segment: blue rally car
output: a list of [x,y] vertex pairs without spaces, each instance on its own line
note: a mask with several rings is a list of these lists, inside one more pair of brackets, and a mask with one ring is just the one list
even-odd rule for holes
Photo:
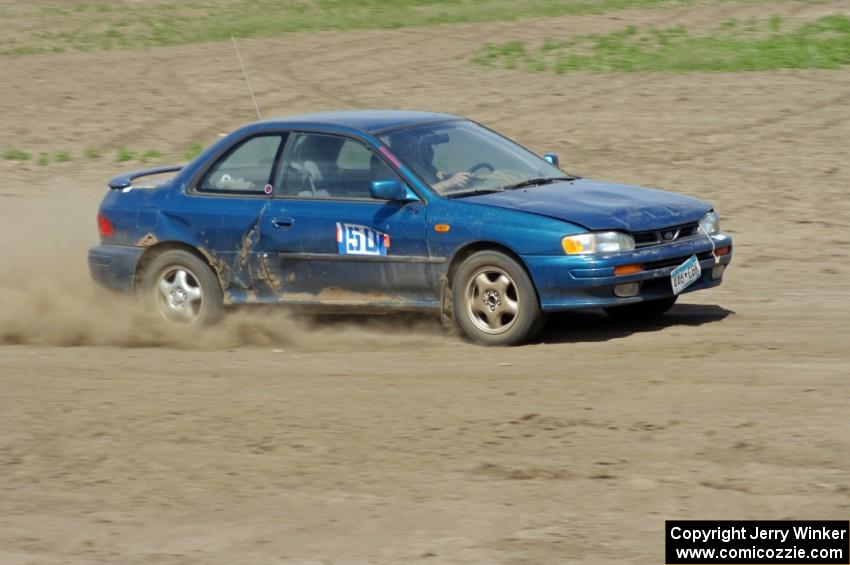
[[[455,323],[471,340],[488,345],[509,345],[530,339],[541,328],[546,312],[603,307],[610,315],[636,319],[659,315],[671,307],[680,293],[718,286],[732,255],[732,238],[720,232],[718,216],[707,202],[672,193],[581,178],[561,171],[556,154],[539,156],[476,122],[447,114],[392,111],[362,111],[304,115],[252,123],[226,136],[186,166],[149,169],[114,177],[97,215],[101,244],[89,251],[90,272],[98,283],[123,291],[141,293],[168,321],[202,325],[216,320],[227,304],[270,303],[340,307],[358,310],[430,310]],[[138,178],[177,173],[163,184],[145,186]]]

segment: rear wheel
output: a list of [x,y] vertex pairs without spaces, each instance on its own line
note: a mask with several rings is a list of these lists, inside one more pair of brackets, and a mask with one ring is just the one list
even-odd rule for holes
[[667,298],[652,300],[604,309],[605,311],[612,318],[623,321],[637,321],[654,319],[662,315],[670,309],[676,302],[678,296],[675,296]]
[[485,345],[514,345],[531,339],[540,331],[545,320],[539,306],[533,283],[521,265],[505,254],[494,251],[482,251],[472,255],[461,264],[454,278],[452,288],[454,318],[463,333],[475,342]]
[[171,250],[163,253],[154,259],[147,267],[143,275],[142,284],[146,304],[154,309],[167,321],[181,325],[202,326],[212,323],[221,315],[223,308],[223,297],[220,285],[211,269],[203,260],[189,252],[181,250]]

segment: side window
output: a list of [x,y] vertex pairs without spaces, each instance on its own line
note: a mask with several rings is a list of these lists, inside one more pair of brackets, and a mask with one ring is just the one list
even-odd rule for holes
[[264,187],[269,181],[274,160],[282,139],[280,135],[252,137],[226,154],[206,173],[198,187],[199,191],[244,194],[264,194]]
[[372,180],[400,179],[377,155],[361,142],[348,138],[332,135],[305,133],[300,133],[295,135],[287,151],[286,164],[280,174],[281,180],[278,184],[283,188],[277,193],[289,197],[331,199],[371,199],[370,188]]
[[353,140],[346,140],[341,147],[337,161],[337,168],[347,170],[368,170],[370,166],[371,151],[363,145]]

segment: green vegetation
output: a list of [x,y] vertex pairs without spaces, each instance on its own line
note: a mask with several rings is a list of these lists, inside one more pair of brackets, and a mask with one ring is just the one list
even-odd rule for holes
[[11,148],[4,151],[3,157],[8,160],[21,161],[27,161],[31,158],[30,154],[20,149],[16,148]]
[[127,148],[123,147],[117,150],[116,157],[116,161],[123,162],[137,160],[138,156],[137,152]]
[[631,26],[622,31],[604,35],[584,35],[561,41],[546,39],[537,48],[528,48],[525,43],[515,41],[498,44],[488,44],[472,61],[483,65],[538,71],[646,72],[743,71],[786,69],[837,69],[850,63],[850,18],[844,15],[831,15],[803,25],[793,30],[783,30],[782,19],[777,15],[762,23],[752,19],[746,22],[730,20],[704,34],[693,33],[681,26],[662,29],[638,30]]
[[72,158],[70,152],[66,151],[59,151],[54,156],[54,161],[58,163],[63,162],[69,162]]
[[[625,9],[671,7],[720,2],[725,0],[522,0],[357,0],[304,0],[285,2],[277,0],[188,0],[179,2],[156,2],[111,4],[104,2],[85,2],[45,6],[21,4],[8,8],[3,14],[5,27],[16,31],[0,41],[0,54],[21,55],[50,52],[125,49],[228,40],[231,34],[243,38],[276,36],[287,32],[304,31],[394,28],[465,22],[514,21],[525,18],[606,13]],[[766,2],[772,0],[736,0],[740,2]]]
[[83,154],[86,159],[97,159],[101,157],[101,151],[96,148],[89,147],[85,149]]
[[204,147],[201,143],[194,142],[186,150],[183,155],[184,160],[190,161],[196,158],[203,151]]
[[162,153],[158,151],[154,150],[148,150],[141,155],[141,161],[146,162],[159,159],[162,157]]
[[[167,154],[158,150],[150,149],[143,152],[131,148],[123,147],[117,149],[115,155],[115,162],[127,162],[134,161],[144,163],[155,161],[160,161],[166,158],[178,161],[182,159],[189,160],[193,159],[203,151],[204,145],[196,142],[191,144],[181,155]],[[35,162],[40,166],[46,166],[52,163],[61,163],[73,160],[73,152],[66,150],[61,150],[54,153],[40,152]],[[9,148],[2,153],[3,159],[22,162],[28,161],[32,158],[31,154],[21,148]],[[102,155],[102,150],[93,148],[86,148],[83,152],[83,156],[87,159],[99,159]]]

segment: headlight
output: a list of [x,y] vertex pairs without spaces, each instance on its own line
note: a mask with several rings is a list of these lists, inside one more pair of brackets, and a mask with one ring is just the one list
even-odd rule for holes
[[562,246],[565,253],[569,255],[597,254],[610,253],[635,249],[634,239],[630,235],[619,232],[599,232],[597,233],[587,233],[567,236],[562,239]]
[[702,218],[699,223],[700,231],[709,235],[713,235],[719,233],[720,231],[719,215],[715,212],[711,211]]

